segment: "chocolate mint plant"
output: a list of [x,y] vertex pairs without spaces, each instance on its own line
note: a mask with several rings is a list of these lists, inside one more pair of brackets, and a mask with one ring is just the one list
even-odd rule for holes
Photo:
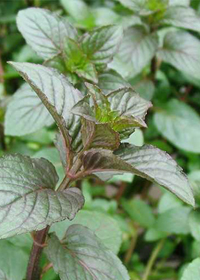
[[[0,238],[6,238],[25,233],[30,233],[33,237],[33,245],[27,270],[27,280],[39,280],[42,268],[39,261],[43,250],[56,273],[63,280],[93,279],[98,280],[130,280],[126,269],[116,255],[102,243],[101,239],[90,229],[80,224],[75,224],[68,227],[65,234],[61,239],[51,231],[51,224],[67,219],[72,220],[84,204],[84,197],[80,189],[76,186],[76,182],[89,176],[98,177],[102,179],[109,178],[116,174],[127,172],[138,175],[164,187],[189,204],[194,205],[194,200],[191,188],[186,176],[174,160],[166,153],[151,145],[146,145],[139,147],[124,142],[136,129],[146,127],[145,118],[148,109],[152,106],[151,102],[144,99],[116,73],[108,69],[108,65],[117,51],[123,36],[121,28],[113,25],[101,27],[82,35],[65,19],[39,8],[30,8],[19,12],[17,19],[18,28],[27,42],[37,53],[44,60],[43,65],[30,63],[9,62],[19,73],[26,82],[17,92],[8,107],[6,115],[6,132],[15,135],[23,135],[36,131],[40,128],[54,124],[58,126],[58,133],[55,145],[59,151],[65,174],[64,180],[58,184],[58,175],[52,163],[43,158],[37,159],[18,154],[4,155],[0,160]],[[104,81],[105,75],[114,77],[115,82],[108,87]]]

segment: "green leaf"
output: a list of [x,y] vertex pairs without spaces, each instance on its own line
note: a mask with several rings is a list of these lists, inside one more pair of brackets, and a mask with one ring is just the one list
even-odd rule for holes
[[87,58],[81,49],[77,42],[69,38],[67,38],[65,44],[64,52],[66,59],[65,63],[67,68],[70,72],[75,73],[79,76],[92,81],[92,82],[97,83],[98,81],[96,70],[93,64],[88,61]]
[[155,113],[154,118],[154,122],[156,126],[160,133],[174,145],[179,148],[188,151],[195,153],[200,153],[200,141],[199,143],[200,135],[200,118],[198,114],[188,105],[180,101],[172,99],[161,108],[161,110]]
[[158,216],[158,218],[154,226],[156,229],[162,232],[166,232],[172,234],[188,234],[190,230],[189,227],[189,214],[191,210],[191,208],[183,206],[175,208],[166,211]]
[[115,150],[119,147],[120,143],[119,133],[115,132],[112,128],[110,128],[108,124],[97,124],[88,120],[84,119],[82,119],[82,137],[84,148],[84,149],[95,148],[103,148],[108,149]]
[[98,28],[91,32],[84,35],[83,36],[81,40],[81,46],[83,51],[91,62],[98,66],[103,66],[109,62],[111,60],[118,49],[120,43],[122,39],[122,28],[118,26],[114,26],[110,25],[111,26],[105,26]]
[[113,70],[109,70],[109,71],[101,73],[98,78],[99,78],[99,82],[98,85],[99,87],[106,95],[112,92],[113,91],[120,89],[118,88],[130,87],[130,84],[123,79],[118,73]]
[[59,238],[60,239],[62,239],[65,233],[67,228],[73,224],[79,224],[88,228],[98,237],[105,246],[116,254],[119,252],[120,247],[122,240],[122,234],[120,229],[116,220],[111,217],[107,214],[95,211],[81,210],[77,213],[77,214],[73,221],[67,221],[67,220],[54,224],[51,229],[52,233],[54,230]]
[[122,206],[124,209],[129,215],[133,220],[143,227],[148,228],[152,227],[154,225],[155,221],[154,215],[153,215],[151,207],[143,201],[138,199],[133,199],[131,200],[123,200],[122,202]]
[[32,90],[30,86],[25,84],[17,90],[18,91],[14,94],[13,98],[9,104],[6,111],[5,122],[5,133],[8,135],[13,135],[20,136],[32,133],[42,128],[42,127],[51,125],[54,121],[46,108],[38,97],[36,93]]
[[26,41],[34,50],[40,56],[45,59],[48,59],[59,54],[63,48],[64,40],[68,37],[75,39],[77,36],[77,32],[64,18],[62,19],[57,16],[49,11],[44,9],[34,8],[27,8],[29,9],[22,10],[18,13],[17,20],[17,25],[19,30],[22,34]]
[[144,78],[146,79],[143,79],[137,82],[132,84],[132,85],[136,92],[138,92],[141,97],[145,99],[150,101],[151,100],[152,100],[155,90],[155,86],[153,82],[151,80]]
[[183,275],[181,278],[181,280],[196,280],[200,278],[200,269],[199,271],[200,263],[200,258],[198,258],[194,260],[187,266],[188,267],[184,270]]
[[125,267],[122,264],[120,260],[116,257],[114,253],[105,247],[100,240],[92,231],[85,227],[80,225],[73,225],[68,228],[65,238],[61,243],[55,235],[51,235],[51,237],[48,241],[48,245],[45,251],[49,259],[49,261],[53,263],[54,270],[59,274],[61,280],[65,280],[70,279],[70,280],[87,279],[101,280],[103,279],[107,280],[111,279],[124,280],[128,280],[130,279],[127,272]]
[[158,208],[158,213],[162,214],[163,213],[171,209],[172,209],[182,206],[182,201],[177,198],[176,196],[171,193],[166,192],[165,194],[164,192],[164,194],[159,201]]
[[90,10],[89,8],[84,1],[80,0],[60,0],[61,3],[64,8],[71,17],[75,20],[79,22],[82,22],[88,18],[91,17]]
[[79,189],[73,188],[61,192],[55,192],[55,188],[58,178],[54,167],[51,163],[44,159],[32,159],[26,156],[18,155],[10,155],[0,158],[0,164],[1,169],[0,174],[0,192],[1,196],[0,203],[0,238],[5,238],[19,234],[33,231],[34,230],[40,230],[54,222],[60,221],[67,218],[69,219],[73,219],[78,210],[82,208],[84,201],[83,197]]
[[4,272],[0,269],[0,280],[8,280]]
[[189,225],[192,236],[198,241],[200,241],[200,211],[198,210],[194,210],[190,213],[189,220]]
[[129,172],[147,179],[151,181],[159,184],[167,189],[173,193],[184,201],[189,204],[194,205],[194,199],[191,187],[189,183],[187,178],[175,161],[166,153],[162,151],[157,148],[150,145],[146,145],[139,147],[132,145],[126,144],[128,145],[122,145],[114,154],[110,151],[101,149],[92,149],[84,153],[83,162],[86,176],[93,173],[105,172],[109,172],[109,174],[114,174],[122,172]]
[[1,278],[1,275],[0,278],[2,280],[20,280],[25,279],[26,271],[30,252],[30,248],[28,253],[22,247],[16,246],[10,242],[12,240],[10,239],[6,240],[0,240],[0,266],[6,276],[6,278]]
[[[64,75],[60,74],[54,69],[50,68],[40,65],[28,63],[16,63],[12,62],[11,64],[30,85],[37,94],[43,103],[47,108],[55,120],[62,133],[64,137],[68,138],[67,129],[72,139],[73,147],[76,148],[80,145],[81,141],[80,128],[80,118],[71,113],[71,108],[83,97],[80,91],[74,88],[68,81]],[[67,131],[65,128],[66,125]]]
[[154,242],[161,239],[166,238],[168,234],[157,230],[157,228],[156,230],[153,224],[153,227],[148,229],[145,233],[145,241],[150,242]]
[[117,71],[124,77],[132,77],[141,72],[143,68],[147,65],[154,56],[158,48],[158,37],[156,33],[149,33],[144,26],[134,26],[129,28],[125,31],[124,36],[122,42],[113,62],[111,63],[110,67]]
[[162,24],[172,25],[176,27],[179,27],[192,30],[199,32],[200,30],[200,17],[196,12],[194,9],[188,7],[180,6],[171,6],[173,7],[169,7],[164,14],[163,17],[159,23]]
[[165,62],[170,64],[179,70],[189,74],[193,76],[198,79],[200,74],[200,42],[197,38],[190,34],[184,31],[173,31],[175,32],[170,32],[165,35],[164,40],[163,46],[159,51],[157,56]]

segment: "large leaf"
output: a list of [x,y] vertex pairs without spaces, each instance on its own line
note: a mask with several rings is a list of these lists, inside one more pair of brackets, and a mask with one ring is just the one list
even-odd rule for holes
[[28,63],[15,63],[13,62],[11,63],[14,67],[20,74],[30,85],[38,95],[51,114],[55,120],[60,129],[65,137],[66,129],[62,129],[64,125],[68,130],[73,142],[73,146],[76,148],[80,143],[81,139],[80,132],[80,118],[71,113],[71,108],[83,97],[80,91],[79,91],[72,86],[65,77],[64,75],[60,74],[54,69],[50,68],[40,65]]
[[127,29],[124,34],[123,40],[117,53],[115,58],[110,67],[111,67],[118,72],[124,77],[132,77],[141,72],[143,68],[147,65],[154,56],[157,50],[158,46],[158,39],[157,34],[153,33],[149,33],[143,26],[134,26]]
[[159,111],[155,113],[154,118],[154,122],[156,126],[160,133],[177,147],[184,150],[196,153],[200,153],[200,141],[199,143],[200,135],[200,118],[198,114],[188,105],[178,100],[172,99]]
[[188,7],[180,6],[171,6],[173,7],[169,7],[164,14],[162,20],[159,22],[162,24],[172,25],[176,27],[179,27],[193,30],[199,32],[200,30],[200,17],[196,12],[194,9]]
[[80,224],[83,226],[85,226],[95,233],[95,234],[101,241],[105,246],[116,254],[119,252],[120,247],[122,240],[122,234],[118,224],[116,220],[111,217],[107,214],[92,210],[93,211],[84,210],[80,210],[77,214],[73,221],[66,220],[55,224],[51,227],[51,232],[55,231],[57,235],[60,239],[62,239],[68,227],[73,224]]
[[68,280],[66,279],[75,280],[81,279],[94,280],[108,280],[112,279],[123,280],[128,280],[129,278],[128,274],[125,268],[122,264],[120,260],[108,249],[104,246],[100,240],[92,231],[85,227],[80,225],[73,225],[68,228],[65,238],[61,243],[55,235],[51,235],[51,237],[48,242],[48,245],[45,251],[49,259],[53,264],[54,269],[59,275],[62,280]]
[[199,79],[200,73],[200,42],[197,38],[190,34],[184,31],[173,31],[175,32],[170,32],[165,35],[164,40],[163,47],[159,50],[158,54],[159,58],[163,60],[165,62],[170,64],[179,70],[189,74]]
[[123,172],[129,172],[145,178],[153,182],[157,183],[166,188],[176,195],[189,204],[194,205],[194,200],[192,190],[187,178],[175,161],[167,154],[157,148],[150,145],[139,147],[132,145],[122,145],[118,150],[113,153],[107,150],[99,149],[92,149],[84,154],[83,161],[84,166],[86,175],[99,172],[104,172],[106,171],[112,174]]
[[24,10],[20,11],[17,17],[17,24],[18,28],[24,37],[27,43],[36,51],[38,55],[45,59],[49,59],[58,54],[62,51],[63,47],[66,37],[69,37],[73,39],[76,38],[77,34],[76,30],[65,20],[67,19],[62,19],[47,10],[36,8],[29,8]]
[[84,53],[86,54],[88,59],[93,63],[97,65],[101,66],[108,63],[112,58],[116,52],[118,48],[122,38],[122,28],[118,26],[114,26],[110,25],[111,26],[104,26],[97,29],[96,29],[90,33],[85,34],[82,38],[81,43],[82,48]]
[[183,276],[182,275],[181,280],[196,280],[200,278],[200,269],[199,271],[200,263],[200,258],[196,258],[198,259],[193,260],[187,267],[184,271]]
[[79,189],[73,188],[60,192],[55,192],[55,188],[58,178],[55,169],[51,163],[44,159],[32,159],[28,157],[20,155],[9,155],[1,158],[0,161],[0,192],[1,196],[0,203],[0,238],[6,238],[14,235],[42,229],[48,225],[51,225],[53,222],[60,221],[67,218],[73,219],[78,210],[82,208],[84,201],[83,197]]
[[8,106],[6,113],[5,120],[5,133],[9,135],[15,135],[20,136],[32,133],[42,128],[42,127],[51,125],[54,121],[46,108],[38,97],[36,93],[32,90],[30,86],[24,83],[21,88],[17,90]]

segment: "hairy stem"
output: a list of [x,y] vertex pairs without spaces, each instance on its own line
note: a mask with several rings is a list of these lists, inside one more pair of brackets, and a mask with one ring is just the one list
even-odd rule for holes
[[46,228],[40,231],[36,232],[35,239],[34,237],[35,241],[33,244],[32,250],[30,256],[27,270],[27,274],[26,279],[29,280],[39,280],[40,278],[40,268],[39,264],[41,256],[43,250],[43,246],[42,246],[45,242],[48,232],[50,227],[48,225]]
[[152,270],[152,268],[157,258],[157,257],[163,246],[165,241],[165,239],[161,239],[156,246],[153,251],[147,264],[145,272],[143,277],[142,280],[148,280],[149,277]]

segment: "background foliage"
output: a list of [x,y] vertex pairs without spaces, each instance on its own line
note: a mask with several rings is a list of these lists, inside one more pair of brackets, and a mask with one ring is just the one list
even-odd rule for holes
[[[124,38],[115,58],[108,66],[123,76],[123,85],[131,84],[140,94],[144,98],[151,101],[153,105],[147,117],[148,128],[139,130],[129,138],[129,142],[140,146],[144,143],[152,144],[171,154],[188,175],[194,190],[196,201],[196,210],[182,202],[172,194],[138,177],[128,174],[116,176],[107,183],[95,179],[85,180],[81,183],[86,202],[83,208],[72,222],[67,221],[56,224],[51,228],[61,237],[66,229],[66,224],[78,223],[95,231],[104,244],[120,257],[127,267],[132,280],[162,279],[199,280],[200,248],[200,140],[200,119],[199,115],[200,103],[200,6],[199,1],[192,1],[184,0],[180,1],[170,0],[170,7],[166,9],[167,1],[157,1],[151,0],[147,6],[141,6],[145,1],[122,0],[118,1],[110,0],[106,1],[100,0],[91,1],[71,0],[50,1],[46,0],[22,1],[0,1],[0,118],[1,154],[17,152],[26,155],[30,155],[36,158],[43,157],[54,163],[61,181],[63,172],[58,153],[53,144],[56,130],[51,118],[44,110],[42,117],[46,122],[46,127],[41,129],[40,122],[33,119],[29,109],[25,112],[34,132],[26,130],[26,123],[20,123],[19,114],[14,115],[18,109],[15,104],[23,105],[22,93],[12,97],[13,93],[21,86],[22,81],[17,73],[6,61],[43,63],[41,58],[27,45],[16,27],[16,15],[18,11],[27,7],[40,7],[47,8],[59,15],[66,16],[78,29],[80,34],[87,30],[92,30],[97,27],[109,24],[121,25],[124,30]],[[29,235],[22,235],[0,241],[0,266],[3,270],[0,274],[0,279],[4,279],[5,274],[9,280],[22,280],[24,276],[32,243]],[[44,272],[42,279],[54,280],[59,279],[52,269]],[[109,91],[108,74],[101,77],[100,83]],[[122,82],[115,73],[112,86]],[[68,61],[68,68],[74,71],[74,66]],[[90,78],[95,80],[96,76],[89,71]],[[42,261],[44,265],[48,262],[44,254]],[[31,104],[36,106],[33,94]],[[17,138],[20,131],[22,136]],[[24,89],[27,94],[27,89],[23,85]],[[72,76],[72,80],[77,77]]]

